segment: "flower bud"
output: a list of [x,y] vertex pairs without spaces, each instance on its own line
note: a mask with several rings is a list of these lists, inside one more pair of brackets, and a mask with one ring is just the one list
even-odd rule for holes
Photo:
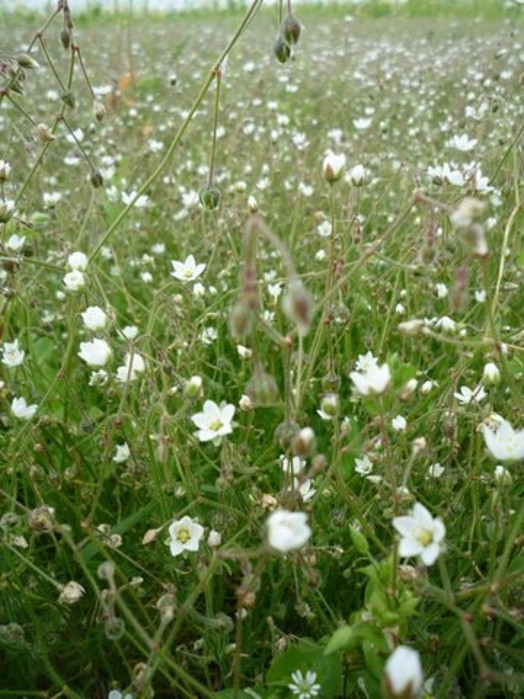
[[305,427],[300,430],[292,442],[292,449],[294,454],[298,456],[305,456],[310,453],[314,446],[315,440],[315,434],[311,427]]
[[344,154],[337,155],[331,152],[324,158],[323,165],[323,171],[324,177],[329,184],[333,184],[338,181],[343,177],[346,163],[346,158]]
[[338,394],[333,393],[329,393],[324,396],[321,402],[321,411],[330,417],[334,417],[338,414],[340,407],[340,403]]
[[257,201],[255,197],[251,195],[248,199],[248,207],[251,214],[254,214],[258,212],[258,205]]
[[291,13],[288,13],[287,17],[283,21],[280,30],[281,35],[284,41],[289,45],[294,45],[298,43],[302,30],[302,26],[298,19]]
[[51,508],[45,505],[43,505],[31,511],[29,515],[29,524],[30,528],[39,533],[47,533],[52,532],[55,526],[54,515],[54,508]]
[[207,543],[210,548],[215,548],[219,546],[220,546],[222,539],[221,533],[215,530],[211,530],[208,536]]
[[0,200],[0,223],[6,223],[10,220],[14,213],[14,201],[10,200]]
[[253,403],[250,397],[246,394],[242,395],[239,401],[239,407],[242,412],[248,412],[254,408]]
[[202,384],[203,382],[201,376],[192,376],[187,382],[184,387],[184,393],[188,398],[192,399],[196,398],[200,396],[202,391]]
[[199,199],[203,207],[208,210],[214,210],[218,208],[220,203],[221,197],[220,190],[216,187],[211,185],[205,185],[200,189],[199,194]]
[[289,59],[291,54],[291,50],[289,45],[280,34],[275,41],[273,47],[273,52],[277,59],[281,64],[285,64]]
[[96,189],[102,187],[104,183],[104,179],[102,175],[99,170],[93,170],[90,176],[90,181],[92,186]]
[[0,182],[3,182],[10,178],[9,177],[11,169],[11,166],[8,161],[0,160]]
[[60,96],[62,100],[66,106],[73,110],[76,108],[76,100],[73,93],[69,90],[65,90]]
[[305,288],[301,282],[297,280],[293,280],[289,285],[287,291],[282,300],[282,308],[284,313],[290,320],[296,324],[299,334],[304,335],[309,331],[312,322],[314,309],[313,299],[311,295]]
[[31,56],[26,53],[18,55],[16,59],[19,66],[24,69],[32,69],[40,67],[39,63]]
[[62,45],[65,50],[69,49],[71,41],[71,37],[69,31],[65,28],[61,31],[60,36],[60,40]]
[[483,383],[486,385],[497,385],[500,381],[500,372],[498,368],[494,363],[490,362],[485,365],[483,373]]
[[399,646],[388,659],[386,663],[383,679],[383,695],[389,699],[414,699],[419,696],[423,682],[423,676],[422,669],[418,652],[406,646]]
[[366,171],[362,164],[358,164],[351,169],[349,173],[349,180],[351,184],[355,187],[360,187],[364,186],[367,182],[368,176]]

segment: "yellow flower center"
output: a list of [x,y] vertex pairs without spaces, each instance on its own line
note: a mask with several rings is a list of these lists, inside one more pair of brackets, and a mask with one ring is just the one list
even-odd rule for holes
[[184,528],[180,528],[177,532],[177,540],[183,544],[187,543],[188,539],[189,541],[191,537],[190,531],[188,529]]
[[223,424],[220,418],[216,418],[211,424],[210,426],[213,431],[219,431],[223,425]]
[[433,541],[433,535],[431,531],[426,529],[427,530],[422,530],[418,533],[417,538],[417,539],[420,543],[422,546],[426,546],[430,545]]

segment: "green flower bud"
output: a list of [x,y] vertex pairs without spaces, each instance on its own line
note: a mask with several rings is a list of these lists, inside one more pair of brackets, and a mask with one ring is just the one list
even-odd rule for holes
[[302,29],[302,25],[293,14],[289,13],[282,23],[280,31],[285,42],[289,45],[294,45],[298,43]]
[[291,52],[290,46],[286,42],[280,34],[275,41],[273,48],[273,51],[278,61],[283,64],[287,62],[290,58]]
[[220,191],[217,187],[210,185],[205,185],[200,189],[199,194],[199,198],[202,205],[205,209],[210,210],[214,210],[218,208],[220,203],[221,197]]
[[74,110],[76,107],[76,101],[74,95],[71,91],[67,90],[61,94],[61,98],[62,100],[69,108]]
[[69,32],[67,29],[63,29],[60,34],[60,40],[62,45],[65,50],[69,49],[71,41],[71,37]]
[[98,171],[93,171],[90,177],[90,181],[92,185],[95,189],[99,188],[103,186],[104,180],[102,174]]

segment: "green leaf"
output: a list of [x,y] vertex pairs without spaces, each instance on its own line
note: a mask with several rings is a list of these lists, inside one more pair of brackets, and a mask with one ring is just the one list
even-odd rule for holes
[[354,627],[348,626],[347,625],[337,629],[330,638],[324,652],[328,655],[338,650],[346,648],[356,637]]

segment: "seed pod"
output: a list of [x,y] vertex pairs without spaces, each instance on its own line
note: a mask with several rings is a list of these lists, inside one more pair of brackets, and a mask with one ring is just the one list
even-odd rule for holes
[[97,121],[102,122],[104,119],[106,115],[106,109],[104,105],[100,102],[99,101],[95,101],[93,105],[93,112],[95,117]]
[[291,13],[289,13],[282,23],[280,31],[285,42],[289,45],[294,45],[298,43],[302,30],[302,26],[298,19]]
[[199,194],[199,199],[203,207],[208,210],[214,210],[218,208],[220,203],[221,197],[220,190],[216,187],[211,185],[205,185],[200,189]]
[[24,53],[18,55],[16,59],[18,64],[21,68],[28,69],[32,69],[40,67],[39,63],[31,56],[28,54]]
[[291,50],[289,45],[285,41],[280,34],[274,42],[273,51],[277,59],[280,63],[285,64],[289,59],[291,54]]

